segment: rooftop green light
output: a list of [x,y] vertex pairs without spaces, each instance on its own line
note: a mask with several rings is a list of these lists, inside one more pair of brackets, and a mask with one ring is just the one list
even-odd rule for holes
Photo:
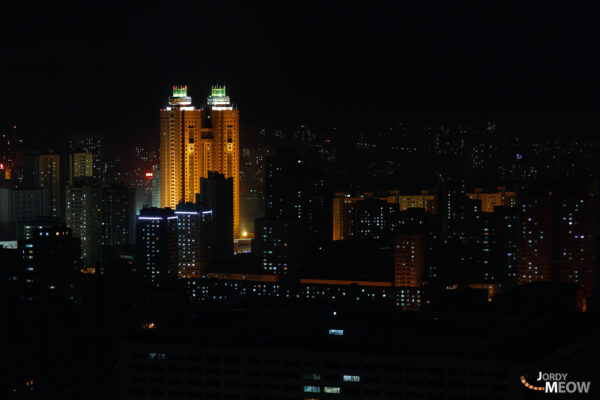
[[214,97],[225,97],[226,95],[226,88],[224,85],[223,87],[213,86],[211,89],[211,96]]
[[173,86],[173,93],[172,97],[187,97],[187,86]]

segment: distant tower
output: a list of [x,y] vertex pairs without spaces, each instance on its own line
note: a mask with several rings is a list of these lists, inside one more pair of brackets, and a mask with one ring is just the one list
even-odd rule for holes
[[181,202],[194,202],[196,194],[200,193],[200,178],[208,178],[209,171],[215,171],[233,180],[233,235],[238,236],[239,224],[239,112],[232,105],[224,87],[213,87],[205,110],[193,108],[191,97],[187,96],[187,86],[174,86],[168,107],[160,110],[160,154],[161,206],[174,208]]
[[89,153],[75,153],[69,155],[69,183],[72,184],[74,179],[83,177],[88,178],[93,178],[93,154]]
[[65,187],[64,182],[64,176],[62,176],[63,169],[61,163],[61,157],[57,154],[47,154],[39,156],[39,186],[44,188],[46,192],[46,204],[48,208],[48,215],[63,218],[64,208],[64,191]]

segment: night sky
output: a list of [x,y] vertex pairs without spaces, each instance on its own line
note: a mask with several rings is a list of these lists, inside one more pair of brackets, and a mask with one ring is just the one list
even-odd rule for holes
[[195,104],[202,104],[212,83],[227,84],[229,94],[241,110],[243,126],[285,127],[304,122],[315,126],[327,126],[340,119],[364,126],[392,124],[403,119],[505,118],[554,126],[557,120],[564,126],[588,126],[595,120],[600,86],[595,12],[549,1],[541,6],[500,6],[422,2],[362,2],[357,7],[344,3],[319,4],[278,2],[273,5],[237,4],[233,2],[160,2],[123,6],[116,2],[102,1],[63,7],[52,2],[36,2],[3,10],[2,30],[2,91],[0,116],[40,129],[68,132],[88,131],[115,134],[127,132],[135,139],[158,135],[158,108],[165,105],[172,84],[187,83]]

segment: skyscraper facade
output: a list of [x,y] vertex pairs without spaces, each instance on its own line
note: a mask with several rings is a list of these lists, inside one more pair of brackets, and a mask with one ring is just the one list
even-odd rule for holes
[[208,178],[208,171],[215,171],[233,180],[233,229],[236,237],[239,229],[239,112],[232,105],[224,87],[213,87],[205,108],[194,108],[191,97],[187,96],[187,86],[175,86],[168,106],[160,111],[160,134],[161,206],[174,208],[181,202],[194,202],[197,194],[201,192],[200,177]]
[[191,105],[193,101],[187,95],[187,87],[173,87],[173,94],[169,100],[169,106],[160,111],[160,158],[161,180],[161,206],[174,209],[179,202],[193,202],[196,194],[199,190],[201,160],[204,144],[202,140],[202,112]]

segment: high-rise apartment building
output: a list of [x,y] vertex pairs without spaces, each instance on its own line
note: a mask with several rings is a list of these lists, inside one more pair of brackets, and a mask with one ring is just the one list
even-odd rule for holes
[[550,282],[562,282],[572,284],[580,290],[580,310],[586,310],[586,300],[598,286],[596,265],[597,259],[597,223],[598,205],[596,199],[584,196],[578,197],[547,196],[547,197],[528,198],[521,201],[518,247],[518,282],[522,284],[539,281]]
[[262,218],[255,221],[255,238],[256,248],[255,252],[259,260],[263,273],[278,275],[286,279],[290,279],[297,278],[302,250],[302,245],[301,234],[298,221],[293,219],[289,220],[267,219]]
[[66,225],[72,230],[72,237],[81,239],[81,257],[87,267],[96,267],[100,260],[102,223],[102,191],[99,187],[88,185],[76,185],[67,187]]
[[96,267],[101,263],[102,246],[115,245],[125,245],[132,244],[135,239],[135,215],[134,202],[135,190],[124,184],[102,185],[87,184],[83,181],[78,183],[67,187],[67,201],[66,218],[67,226],[72,229],[73,237],[81,239],[82,258],[87,267]]
[[212,256],[212,236],[211,232],[212,210],[206,210],[199,204],[181,203],[177,207],[175,214],[177,218],[177,258],[178,266],[177,275],[178,279],[201,278],[207,273],[209,264]]
[[69,153],[84,153],[91,154],[92,160],[91,159],[93,173],[88,176],[93,176],[95,180],[99,180],[103,175],[104,165],[104,140],[102,135],[77,135],[69,137],[68,142],[68,149]]
[[421,233],[413,234],[400,234],[395,237],[394,246],[394,285],[402,287],[420,287],[422,282],[424,258],[424,235]]
[[[202,158],[206,144],[202,139],[202,110],[198,109],[191,105],[193,101],[187,95],[187,87],[173,87],[173,94],[169,100],[169,106],[160,111],[160,158],[161,180],[161,207],[169,207],[174,209],[179,202],[194,202],[195,194],[199,192],[199,185],[202,169]],[[205,132],[203,136],[207,137],[209,133]]]
[[324,173],[319,169],[309,164],[307,157],[301,156],[295,151],[281,151],[277,155],[265,157],[265,219],[288,220],[296,220],[311,238],[321,241],[329,239],[331,232],[330,198]]
[[102,224],[101,237],[102,245],[126,245],[135,243],[135,219],[136,211],[134,207],[135,190],[126,184],[102,185],[101,214]]
[[518,250],[518,260],[517,264],[518,272],[518,282],[522,284],[536,281],[550,282],[554,280],[553,256],[555,235],[553,223],[553,200],[549,197],[541,197],[537,198],[529,198],[521,200],[520,204]]
[[61,157],[57,154],[46,154],[39,156],[39,186],[44,188],[46,192],[46,204],[48,208],[48,214],[52,216],[63,217],[64,207],[64,191],[65,187],[64,182],[64,178],[62,174],[63,170],[61,167]]
[[556,219],[556,228],[558,232],[558,277],[560,281],[572,284],[582,289],[582,295],[584,299],[592,295],[594,290],[597,286],[597,227],[598,203],[596,198],[562,198],[556,202],[557,211],[555,213]]
[[9,222],[31,221],[37,219],[38,217],[47,215],[47,209],[45,203],[46,199],[44,189],[14,189],[0,188],[0,222]]
[[81,177],[90,178],[93,176],[93,154],[89,153],[74,153],[69,156],[69,164],[70,169],[69,174],[69,182],[72,183],[75,178],[83,178]]
[[160,111],[160,140],[161,206],[174,208],[181,202],[194,202],[197,194],[201,192],[200,179],[208,177],[208,171],[215,171],[233,180],[233,232],[237,237],[239,226],[239,111],[234,108],[225,92],[225,87],[213,87],[206,106],[200,109],[193,106],[191,97],[187,96],[187,86],[175,86],[168,106]]
[[146,282],[154,286],[164,285],[177,279],[177,218],[173,210],[168,208],[164,209],[145,208],[140,211],[140,215],[137,217],[136,232],[136,261],[137,267],[142,273]]

